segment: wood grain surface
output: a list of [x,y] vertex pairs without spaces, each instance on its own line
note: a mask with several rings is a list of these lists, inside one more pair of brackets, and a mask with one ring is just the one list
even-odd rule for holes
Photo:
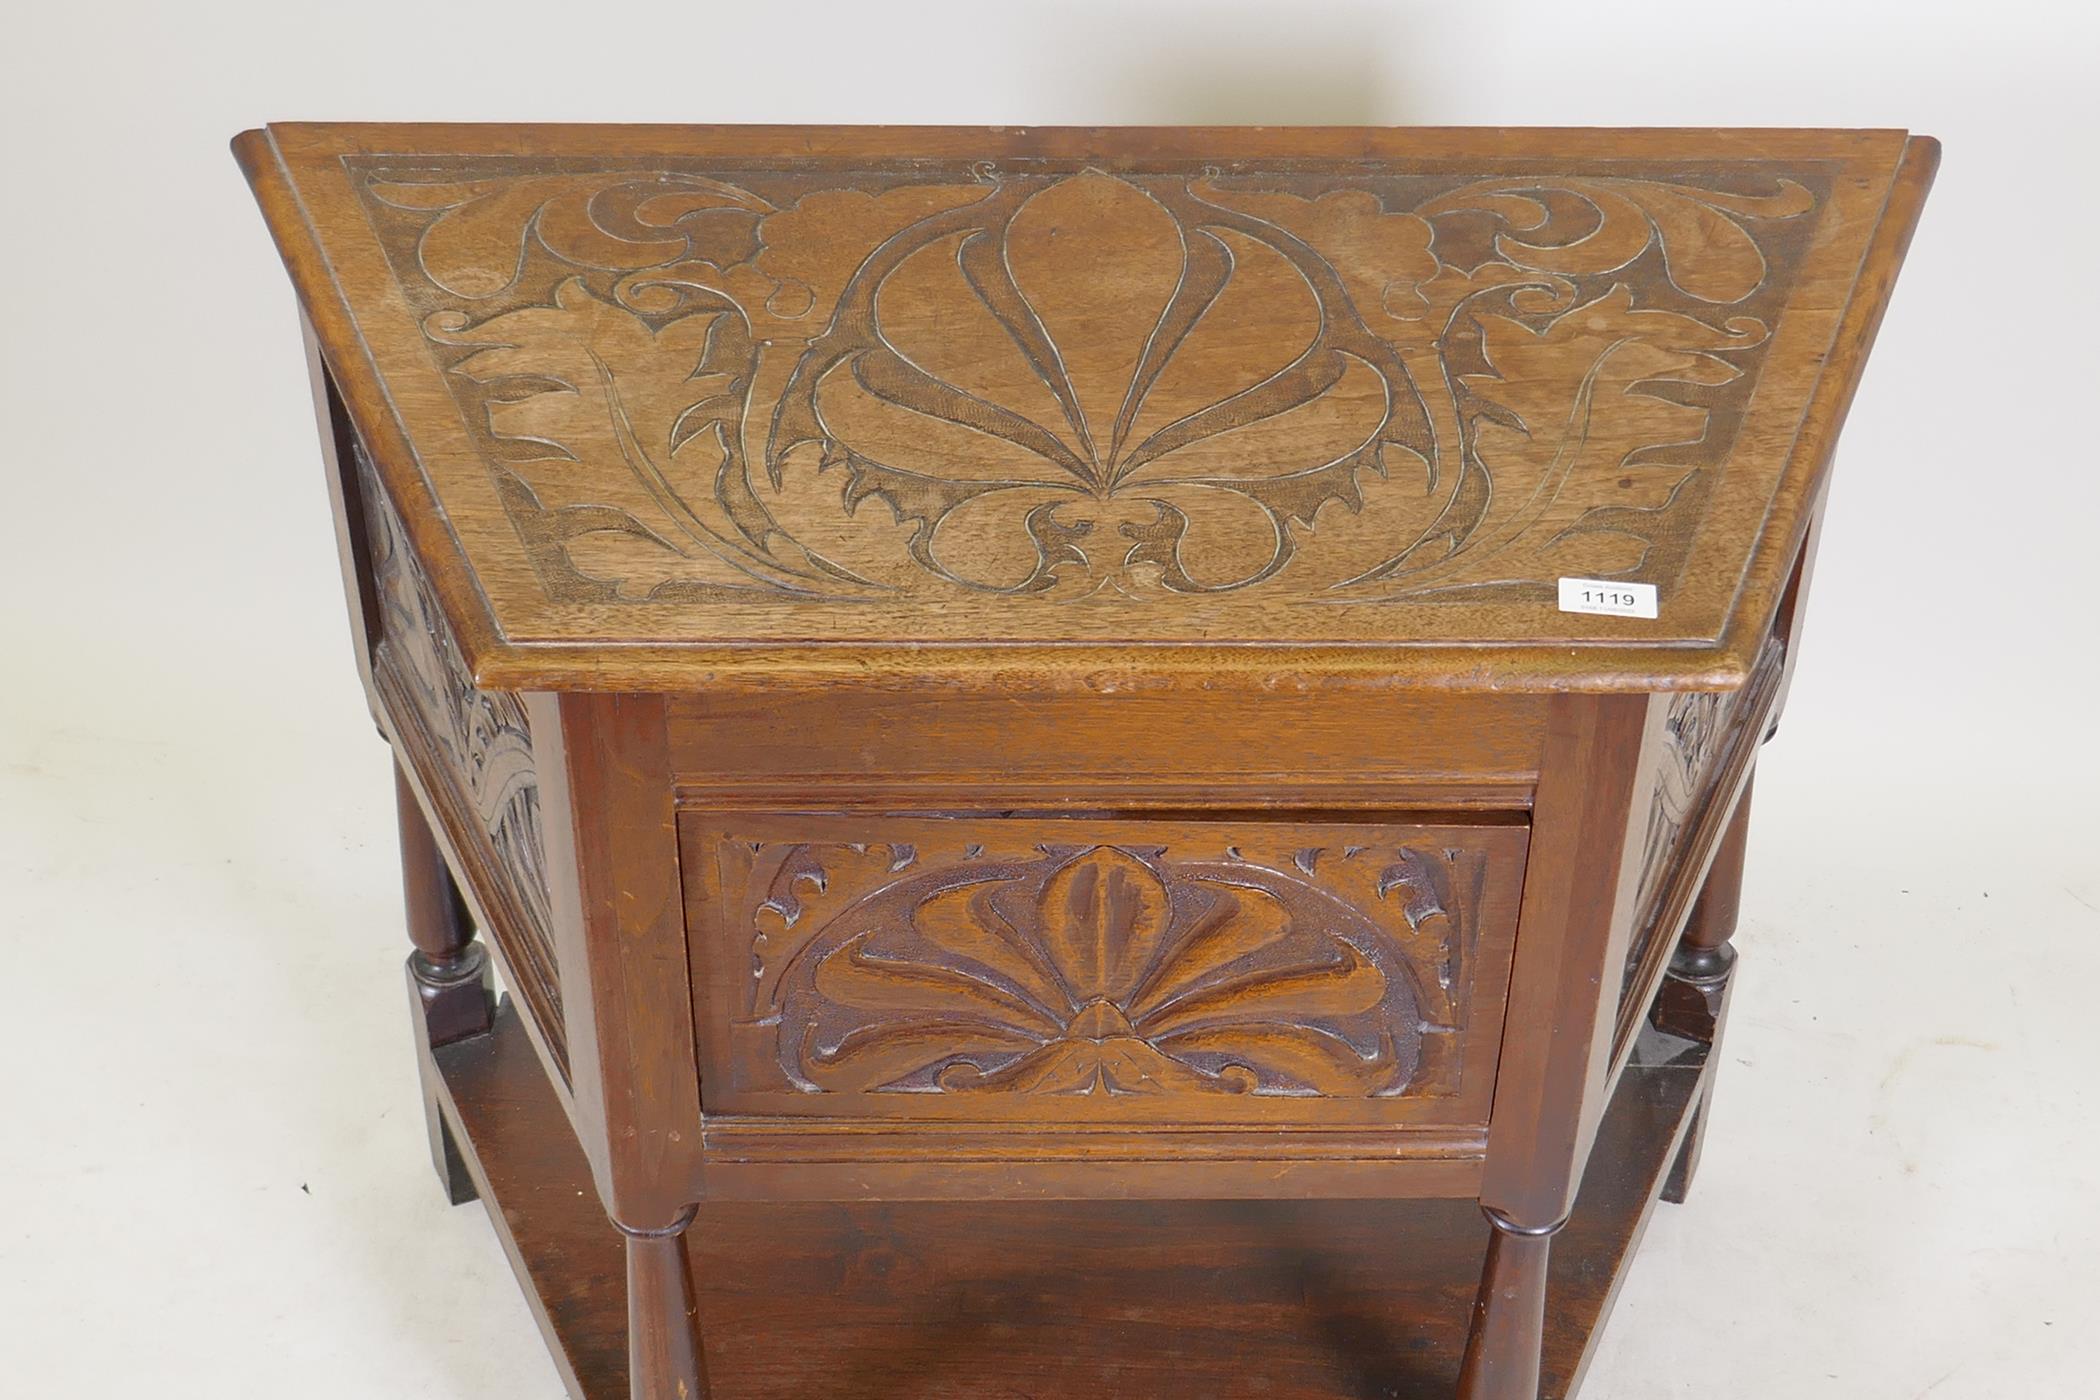
[[[1436,1394],[1515,1400],[1572,1390],[1650,1204],[1688,1189],[1728,994],[1750,775],[1794,662],[1827,460],[1938,156],[1903,132],[1180,130],[281,126],[235,141],[300,294],[361,680],[398,763],[419,1039],[434,1162],[453,1197],[485,1196],[579,1393],[714,1394],[986,1394],[1012,1362],[1042,1394]],[[1560,612],[1556,583],[1574,575],[1657,589],[1654,619]],[[520,996],[491,1029],[489,956]]]
[[[1465,1201],[1297,1201],[765,1204],[727,1201],[705,1206],[685,1236],[715,1395],[972,1400],[987,1396],[1070,1397],[1433,1397],[1453,1394],[1489,1228]],[[582,1400],[628,1400],[626,1289],[619,1236],[606,1228],[584,1161],[509,1009],[491,1034],[438,1049],[446,1113],[469,1152],[472,1173],[571,1394]],[[1575,1216],[1554,1242],[1540,1400],[1574,1395],[1710,1066],[1701,1047],[1663,1048],[1628,1074],[1603,1124]]]
[[706,1008],[702,1068],[707,1111],[921,1120],[1010,1120],[1088,1124],[1439,1122],[1485,1128],[1526,842],[1521,825],[1376,824],[690,815],[682,823],[696,1000]]
[[[1937,150],[1896,132],[1252,131],[277,126],[236,142],[356,423],[405,515],[477,679],[490,688],[676,687],[700,672],[740,685],[817,672],[984,682],[1017,670],[1078,688],[1126,671],[1395,680],[1463,687],[1723,688],[1741,681],[1806,524],[1806,510]],[[1655,583],[1664,603],[1654,621],[1559,613],[1554,583],[1565,575]]]

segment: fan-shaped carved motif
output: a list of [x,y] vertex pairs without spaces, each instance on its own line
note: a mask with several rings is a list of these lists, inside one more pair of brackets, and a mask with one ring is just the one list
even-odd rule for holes
[[[1023,856],[925,860],[914,846],[796,846],[760,857],[774,872],[755,911],[750,1023],[769,1032],[783,1081],[806,1092],[1124,1096],[1199,1093],[1373,1098],[1452,1088],[1443,1076],[1463,1017],[1456,981],[1470,932],[1453,851],[1301,851],[1281,869],[1227,847],[1214,858],[1191,858],[1156,846],[1044,845]],[[1354,883],[1384,907],[1368,911],[1320,882],[1321,863],[1364,865]]]

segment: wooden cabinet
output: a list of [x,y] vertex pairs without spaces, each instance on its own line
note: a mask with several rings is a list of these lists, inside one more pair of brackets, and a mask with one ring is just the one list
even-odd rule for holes
[[399,767],[412,994],[434,1160],[456,1199],[483,1195],[577,1395],[1186,1394],[1568,1396],[1654,1200],[1688,1188],[1725,1016],[1754,757],[1778,714],[1797,645],[1829,456],[1937,160],[1934,143],[1897,132],[288,127],[235,140],[303,306],[361,678]]

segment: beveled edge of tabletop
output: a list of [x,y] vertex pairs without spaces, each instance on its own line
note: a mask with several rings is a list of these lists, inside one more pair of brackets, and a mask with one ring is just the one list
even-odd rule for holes
[[[1490,692],[1634,692],[1736,689],[1747,681],[1810,523],[1810,514],[1940,160],[1938,140],[1889,130],[1588,128],[682,126],[676,125],[276,123],[237,134],[232,144],[351,413],[403,518],[478,686],[523,691],[668,691],[852,685],[891,688],[1108,692],[1160,689],[1437,689]],[[1736,146],[1768,152],[1841,138],[1904,139],[1899,163],[1766,523],[1722,633],[1708,642],[1364,642],[832,641],[517,641],[506,636],[426,481],[286,167],[279,142],[328,141],[338,149],[399,150],[407,140],[463,152],[515,149],[520,137],[551,147],[616,134],[639,155],[686,150],[699,132],[741,154],[835,158],[877,152],[906,136],[929,156],[987,154],[1095,156],[1106,140],[1125,153],[1203,155],[1226,139],[1242,154],[1373,158],[1419,152],[1425,137],[1456,159],[1477,160],[1522,140],[1568,142],[1570,151],[1682,154],[1691,139],[1708,155]]]

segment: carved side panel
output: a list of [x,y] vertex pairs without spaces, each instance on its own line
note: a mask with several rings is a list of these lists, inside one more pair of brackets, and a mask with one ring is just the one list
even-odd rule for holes
[[1732,723],[1740,693],[1698,692],[1677,695],[1670,700],[1664,726],[1664,747],[1654,775],[1654,793],[1644,844],[1639,889],[1639,905],[1645,908],[1655,897],[1663,874],[1700,797]]
[[1643,849],[1637,907],[1640,912],[1623,971],[1622,998],[1635,993],[1658,937],[1676,935],[1679,917],[1686,911],[1672,897],[1675,866],[1692,855],[1686,839],[1714,794],[1730,758],[1742,745],[1759,743],[1769,716],[1784,658],[1783,643],[1769,642],[1745,688],[1734,692],[1686,692],[1670,699],[1664,723],[1664,741],[1653,776],[1653,795]]
[[1139,821],[764,817],[714,822],[693,816],[684,831],[702,1003],[714,1003],[702,1078],[709,1111],[970,1118],[1380,1122],[1419,1116],[1451,1122],[1483,1109],[1492,1066],[1473,1072],[1499,1032],[1523,843],[1522,828],[1261,827]]
[[430,584],[411,551],[400,520],[360,442],[353,448],[366,515],[381,626],[373,668],[383,688],[397,691],[414,711],[411,715],[394,714],[398,725],[415,728],[452,790],[444,795],[459,805],[463,835],[484,843],[469,859],[481,858],[495,879],[500,927],[489,932],[557,1056],[564,1056],[562,1014],[551,931],[551,911],[531,732],[526,710],[516,695],[477,689]]

